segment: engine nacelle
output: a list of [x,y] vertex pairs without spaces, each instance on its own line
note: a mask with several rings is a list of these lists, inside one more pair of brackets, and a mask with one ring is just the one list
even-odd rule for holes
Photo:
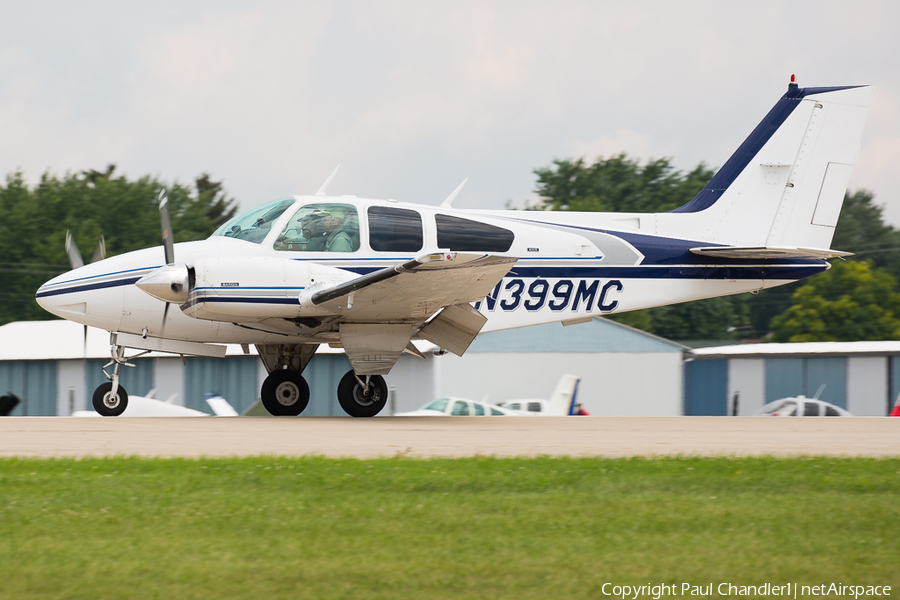
[[359,277],[355,273],[311,262],[268,257],[229,256],[199,259],[190,266],[193,270],[192,285],[186,301],[180,308],[186,315],[201,319],[234,322],[255,322],[270,318],[293,318],[316,315],[321,312],[302,308],[299,299],[301,294],[310,289],[326,288]]

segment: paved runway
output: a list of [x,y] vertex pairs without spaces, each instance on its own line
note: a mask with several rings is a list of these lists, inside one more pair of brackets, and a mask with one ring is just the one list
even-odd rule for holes
[[0,457],[72,457],[105,456],[213,457],[262,455],[352,457],[365,458],[399,456],[428,457],[569,455],[574,456],[600,456],[725,455],[738,456],[757,455],[900,456],[900,418],[636,417],[375,418],[371,419],[330,418],[112,418],[0,417]]

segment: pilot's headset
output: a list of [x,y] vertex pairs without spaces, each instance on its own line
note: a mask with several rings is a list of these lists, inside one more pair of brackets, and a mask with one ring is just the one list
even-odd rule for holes
[[333,219],[332,215],[326,211],[316,210],[301,218],[301,228],[309,231],[309,239],[319,238],[329,234],[334,228],[330,223]]

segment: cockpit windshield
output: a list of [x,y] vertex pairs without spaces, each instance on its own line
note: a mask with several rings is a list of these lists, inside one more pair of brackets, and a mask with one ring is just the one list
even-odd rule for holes
[[227,222],[215,231],[212,235],[235,238],[258,244],[270,233],[272,223],[278,219],[295,202],[294,198],[284,198],[267,203],[238,215]]

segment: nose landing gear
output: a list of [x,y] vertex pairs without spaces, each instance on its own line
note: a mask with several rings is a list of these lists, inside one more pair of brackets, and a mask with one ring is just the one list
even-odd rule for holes
[[[125,347],[114,344],[111,348],[111,361],[102,368],[104,374],[109,381],[98,386],[92,395],[92,404],[95,410],[102,416],[120,416],[128,406],[128,395],[124,387],[119,385],[119,369],[121,365],[132,367],[136,366],[128,362],[124,355]],[[113,372],[111,375],[105,370],[113,365]]]
[[354,417],[372,417],[378,414],[386,405],[388,394],[388,389],[384,378],[379,375],[366,375],[361,378],[352,370],[344,375],[339,383],[337,392],[340,405],[347,414]]

